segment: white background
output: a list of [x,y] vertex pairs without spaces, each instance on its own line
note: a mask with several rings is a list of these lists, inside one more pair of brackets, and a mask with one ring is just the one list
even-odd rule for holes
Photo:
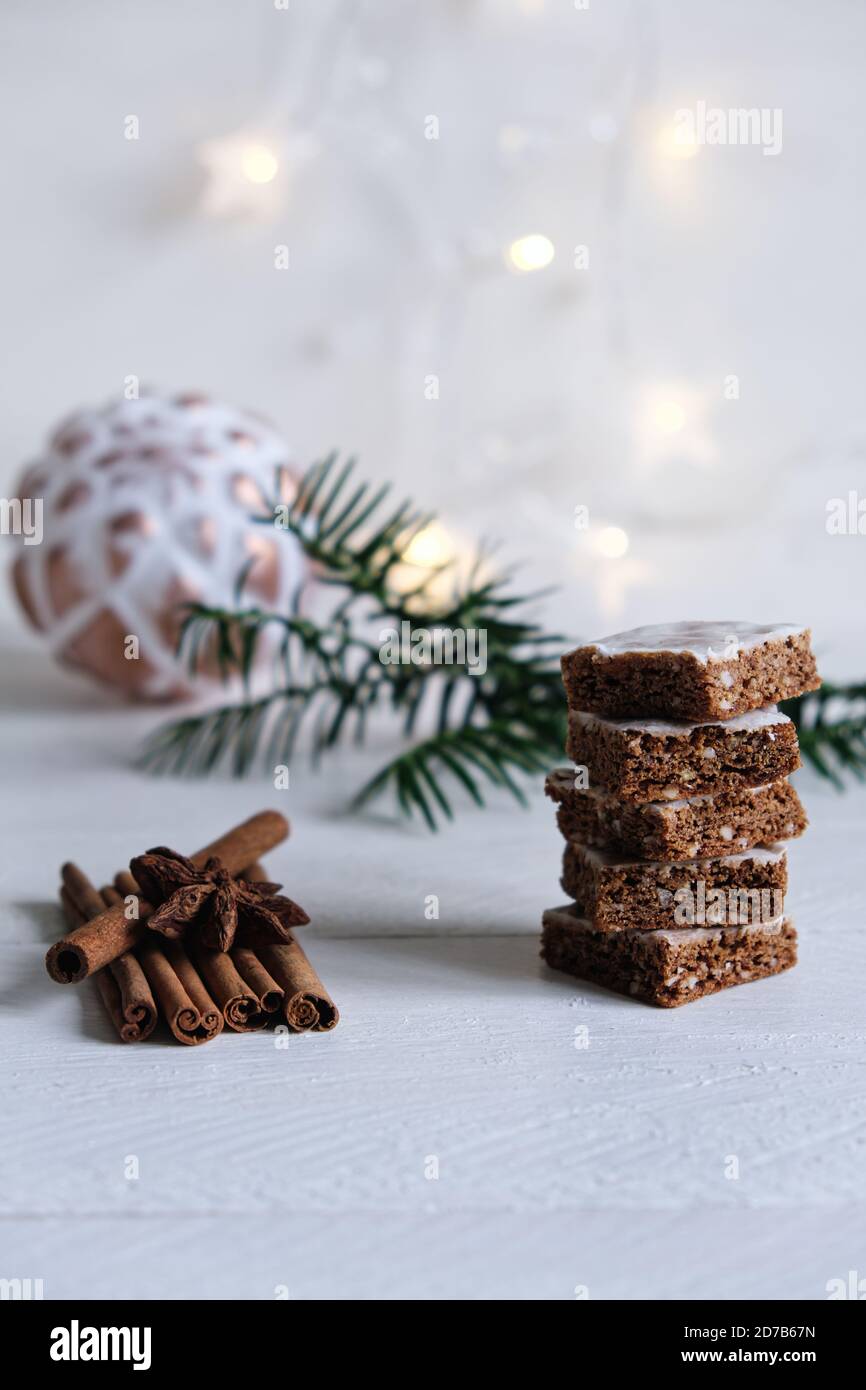
[[[863,613],[851,597],[863,580],[863,538],[826,535],[826,500],[866,486],[864,236],[862,63],[866,10],[848,0],[734,0],[730,3],[600,0],[579,11],[570,0],[292,1],[284,12],[267,0],[9,4],[4,5],[4,224],[0,486],[7,490],[59,415],[119,392],[128,373],[165,390],[198,387],[272,415],[304,464],[333,447],[359,453],[362,469],[437,508],[458,546],[469,549],[481,535],[503,540],[502,557],[525,562],[525,578],[562,585],[548,618],[571,636],[586,636],[672,615],[811,621],[830,676],[866,674]],[[201,145],[239,132],[268,144],[282,160],[279,178],[253,198],[248,216],[210,214]],[[782,109],[783,152],[703,146],[692,160],[672,157],[670,135],[678,108],[711,106]],[[544,233],[557,250],[549,268],[522,276],[507,269],[502,254],[515,237]],[[622,525],[631,539],[627,556],[605,562],[573,524],[575,505],[588,505],[593,526]],[[672,438],[655,428],[655,407],[672,400],[684,408],[685,427]],[[289,246],[290,270],[274,270],[274,245]],[[424,399],[427,375],[440,377],[439,401]],[[140,139],[124,139],[124,118],[138,116]],[[589,269],[574,270],[574,247],[588,247]],[[723,398],[727,375],[739,377],[739,400]],[[439,118],[439,140],[424,139],[427,116]]]
[[[3,14],[4,221],[0,491],[65,410],[118,393],[128,373],[167,389],[199,387],[271,414],[305,463],[334,445],[359,452],[365,470],[436,506],[458,547],[495,535],[534,581],[560,584],[544,616],[574,637],[642,621],[699,616],[811,622],[825,676],[866,676],[862,582],[866,537],[826,535],[826,500],[866,485],[862,152],[865,11],[853,3],[600,3],[580,12],[564,0],[334,4],[292,0],[286,13],[265,2],[10,4]],[[44,1277],[47,1295],[163,1296],[308,1297],[570,1297],[584,1284],[592,1297],[825,1297],[827,1282],[865,1268],[863,1204],[863,796],[799,779],[813,828],[793,849],[791,905],[803,942],[797,971],[665,1013],[541,970],[535,941],[541,909],[555,901],[560,848],[549,804],[467,813],[436,840],[379,812],[359,821],[341,811],[371,764],[342,756],[320,777],[298,764],[285,806],[296,828],[271,867],[314,917],[307,945],[344,1012],[337,1032],[275,1052],[271,1039],[225,1036],[203,1049],[118,1046],[91,990],[50,987],[40,959],[57,930],[57,866],[71,856],[102,880],[156,837],[188,851],[275,798],[270,782],[156,783],[130,768],[132,752],[160,715],[124,709],[77,677],[55,673],[6,600],[0,688],[3,850],[0,872],[5,1137],[0,1184],[5,1277]],[[696,103],[783,108],[784,151],[702,148],[691,160],[673,159],[664,140],[677,108]],[[281,177],[234,218],[209,212],[200,144],[243,130],[280,151]],[[554,263],[532,275],[509,271],[502,255],[513,239],[534,231],[555,243]],[[629,553],[607,561],[593,547],[604,523],[628,531]],[[652,412],[673,400],[686,417],[676,438],[659,437]],[[273,270],[274,245],[290,246],[291,270]],[[590,533],[573,528],[577,504],[590,506]],[[422,913],[429,892],[443,904],[437,925]],[[127,1154],[141,1161],[138,1183],[122,1180]],[[736,373],[740,400],[724,400],[721,383]],[[122,137],[127,114],[140,118],[138,142]],[[574,246],[589,247],[589,270],[573,268]],[[427,1156],[440,1157],[439,1182],[424,1180]],[[439,401],[423,397],[428,374],[440,376]],[[440,118],[439,141],[423,138],[428,115]]]

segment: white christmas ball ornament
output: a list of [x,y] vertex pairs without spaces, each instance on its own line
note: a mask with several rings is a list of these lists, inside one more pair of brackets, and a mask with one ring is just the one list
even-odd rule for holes
[[56,657],[135,697],[167,700],[190,692],[189,670],[174,652],[185,603],[193,601],[232,608],[238,604],[238,583],[243,580],[240,602],[285,612],[306,571],[303,552],[292,534],[254,518],[273,518],[273,503],[290,501],[296,489],[286,444],[268,423],[251,414],[197,395],[114,400],[102,409],[78,411],[56,430],[43,457],[26,471],[18,487],[19,497],[42,501],[42,543],[20,544],[12,572],[16,591],[29,620],[46,636]]

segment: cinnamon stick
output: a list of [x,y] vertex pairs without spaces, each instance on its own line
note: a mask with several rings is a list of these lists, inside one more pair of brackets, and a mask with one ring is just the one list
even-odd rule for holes
[[[196,954],[194,964],[198,968],[222,1013],[224,1021],[235,1031],[256,1031],[265,1027],[268,1013],[276,1011],[282,998],[281,992],[276,1002],[266,1007],[242,975],[234,968],[228,956],[202,948]],[[115,889],[125,897],[138,894],[138,885],[130,872],[123,870],[115,876]]]
[[74,929],[83,924],[86,920],[83,914],[79,911],[67,889],[61,884],[59,892],[62,907],[63,907],[65,918],[70,929]]
[[289,943],[263,945],[257,949],[261,962],[284,991],[284,1014],[289,1027],[294,1031],[331,1031],[339,1022],[339,1011],[299,943],[294,939]]
[[62,866],[61,873],[62,885],[80,915],[87,921],[102,914],[105,909],[105,904],[98,890],[84,872],[75,863],[67,863]]
[[[282,992],[256,959],[252,951],[237,947],[228,955],[200,947],[195,951],[194,963],[206,981],[226,1023],[235,1031],[258,1031],[266,1026],[268,1015],[278,1010],[283,998]],[[125,896],[134,895],[139,891],[136,881],[129,871],[121,871],[115,877],[115,889]],[[247,970],[238,969],[238,958],[247,964]],[[247,956],[257,970],[250,971]]]
[[[151,978],[158,993],[171,1031],[177,1040],[188,1045],[196,1045],[210,1040],[222,1031],[222,1022],[215,1004],[181,946],[177,952],[168,953],[171,958],[164,966],[158,959],[154,960],[150,951],[140,947],[139,954],[142,959],[141,969],[146,959]],[[129,871],[121,871],[116,875],[114,886],[101,890],[107,901],[120,902],[127,896],[138,896],[138,886]],[[150,905],[141,900],[140,907],[143,919],[151,912]],[[149,946],[149,936],[145,945]]]
[[260,1009],[266,1014],[276,1013],[281,1007],[284,997],[284,992],[268,972],[252,949],[244,947],[234,947],[231,952],[231,958],[239,975],[258,1000]]
[[[126,952],[95,975],[95,981],[104,1003],[124,1042],[144,1041],[153,1031],[158,1017],[158,1009],[151,990],[140,964],[132,952]],[[119,899],[109,885],[101,889],[101,896],[106,906],[110,906]]]
[[[106,1010],[121,1040],[125,1042],[143,1041],[154,1029],[157,1019],[157,1008],[150,988],[139,964],[131,953],[127,952],[95,975],[95,983]],[[101,894],[77,866],[67,864],[64,883],[61,888],[61,898],[70,924],[75,926],[99,914],[118,897],[112,889],[103,889]]]
[[139,889],[137,884],[131,873],[127,870],[121,870],[114,876],[114,888],[122,898],[131,897],[139,897]]
[[[141,919],[127,920],[125,904],[120,903],[111,907],[70,933],[50,948],[46,957],[46,969],[57,983],[79,982],[111,962],[139,943],[146,933]],[[210,857],[219,858],[229,873],[237,875],[248,865],[286,838],[289,832],[288,822],[279,812],[264,811],[237,826],[192,857],[197,867],[203,867]]]
[[[263,945],[257,948],[256,953],[261,963],[283,991],[284,1014],[288,1025],[293,1031],[331,1031],[339,1021],[339,1011],[302,948],[293,936],[291,943]],[[262,864],[254,861],[239,875],[249,881],[267,881],[267,872]]]
[[179,941],[157,938],[155,933],[146,933],[138,952],[140,964],[175,1038],[186,1045],[195,1045],[209,1041],[223,1030],[223,1016],[209,994]]
[[261,1030],[267,1025],[268,1017],[260,1006],[259,998],[247,985],[236,968],[230,954],[201,945],[195,945],[193,949],[192,960],[202,976],[229,1027],[240,1032]]

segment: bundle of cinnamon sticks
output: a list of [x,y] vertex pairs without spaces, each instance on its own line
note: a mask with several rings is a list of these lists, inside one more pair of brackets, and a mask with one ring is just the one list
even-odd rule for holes
[[[116,873],[113,883],[98,889],[78,866],[67,862],[61,870],[60,897],[71,931],[48,950],[47,971],[57,983],[74,983],[92,977],[108,1014],[122,1042],[146,1040],[162,1017],[176,1040],[190,1046],[214,1039],[225,1027],[238,1032],[257,1031],[281,1022],[293,1032],[330,1031],[339,1021],[338,1009],[293,933],[275,921],[276,940],[235,940],[237,902],[253,904],[253,915],[270,923],[280,916],[294,926],[309,919],[292,901],[274,896],[279,885],[269,884],[260,857],[289,835],[289,823],[277,812],[261,812],[187,860],[169,850],[150,851],[165,868],[177,871],[178,882],[197,880],[179,898],[178,921],[165,923],[167,910],[146,901],[131,871]],[[222,921],[231,918],[227,949],[215,949],[202,941],[201,934],[183,930],[208,892],[218,903]],[[151,917],[157,930],[147,929]],[[137,863],[151,862],[145,855]]]

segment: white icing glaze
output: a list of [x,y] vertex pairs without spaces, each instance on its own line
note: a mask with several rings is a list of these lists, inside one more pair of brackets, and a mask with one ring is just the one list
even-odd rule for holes
[[806,631],[805,626],[790,624],[757,624],[731,620],[727,621],[689,621],[640,627],[612,635],[589,644],[602,656],[611,657],[627,653],[689,653],[702,663],[736,660],[740,654],[770,642],[786,639]]
[[728,855],[676,861],[660,861],[642,860],[631,857],[624,858],[613,851],[609,851],[572,841],[571,848],[593,866],[611,868],[631,868],[635,867],[648,869],[669,868],[687,869],[693,876],[699,877],[703,866],[719,864],[732,866],[748,862],[765,863],[776,863],[785,856],[785,845],[780,843],[762,847],[754,847],[746,851]]
[[[679,929],[661,929],[651,934],[674,946],[680,946],[690,942],[706,942],[723,938],[726,934],[745,935],[777,935],[787,921],[783,915],[766,922],[750,924],[746,926],[731,926],[699,927]],[[640,929],[631,929],[635,935],[641,935]]]
[[647,813],[665,817],[676,813],[684,807],[691,807],[712,802],[714,797],[710,794],[703,794],[690,798],[682,798],[666,802],[651,802],[642,804],[644,809]]
[[725,864],[741,863],[745,861],[753,861],[763,863],[774,863],[785,857],[786,847],[783,843],[777,842],[771,845],[754,847],[745,852],[722,857],[721,862]]
[[[777,935],[787,923],[787,919],[783,914],[769,921],[740,926],[697,927],[649,930],[631,928],[617,934],[618,938],[628,936],[649,945],[660,940],[676,948],[689,943],[709,943],[725,937],[764,936]],[[573,930],[608,936],[608,933],[600,933],[588,919],[580,916],[575,904],[568,904],[546,910],[543,914],[543,922],[569,926]]]
[[[646,815],[667,817],[686,807],[694,807],[712,802],[715,798],[709,792],[692,797],[666,801],[656,801],[634,804],[633,808]],[[574,772],[566,767],[553,770],[548,776],[551,783],[564,791],[574,791]],[[591,797],[601,802],[618,803],[618,797],[604,789],[590,786],[579,791],[579,795]],[[754,787],[747,787],[742,789],[743,794],[753,797],[766,791],[775,784],[771,782]],[[789,822],[787,829],[793,834],[793,822]],[[787,781],[784,777],[780,781]]]
[[570,711],[569,719],[583,726],[598,725],[625,731],[655,735],[685,737],[698,728],[717,728],[722,736],[730,732],[746,732],[791,723],[789,717],[780,711],[774,703],[762,708],[751,710],[723,722],[718,720],[702,721],[694,723],[674,722],[650,719],[612,720],[584,711]]

